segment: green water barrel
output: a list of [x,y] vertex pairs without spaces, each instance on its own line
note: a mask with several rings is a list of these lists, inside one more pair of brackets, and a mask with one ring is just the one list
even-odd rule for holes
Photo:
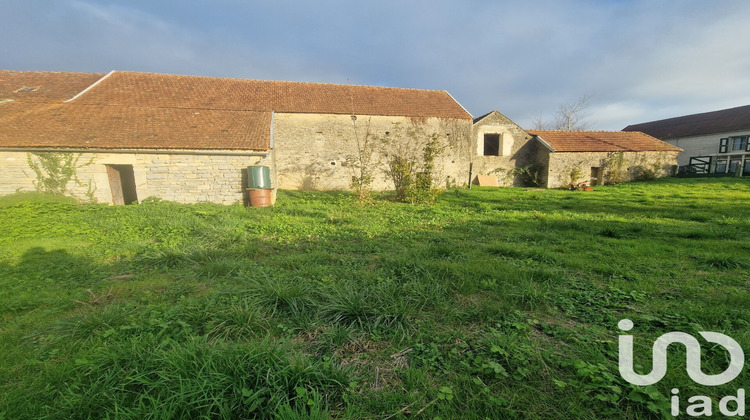
[[266,189],[271,188],[270,168],[266,166],[250,166],[247,168],[248,178],[248,182],[249,188],[256,189]]

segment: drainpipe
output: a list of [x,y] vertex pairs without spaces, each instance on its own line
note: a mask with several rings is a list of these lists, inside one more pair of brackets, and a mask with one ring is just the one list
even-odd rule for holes
[[269,145],[270,150],[271,164],[273,175],[273,183],[272,204],[275,204],[276,200],[276,196],[278,189],[278,174],[276,157],[274,133],[275,113],[276,112],[272,111],[271,116],[270,136]]

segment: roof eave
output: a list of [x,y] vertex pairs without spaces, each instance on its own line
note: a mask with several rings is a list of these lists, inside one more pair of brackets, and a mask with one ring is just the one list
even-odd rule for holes
[[550,151],[552,152],[556,152],[556,151],[552,146],[551,144],[550,144],[546,141],[540,136],[536,135],[534,135],[535,138]]
[[247,156],[264,156],[272,152],[270,149],[197,149],[172,148],[105,148],[99,147],[95,148],[60,146],[62,147],[42,146],[0,146],[0,150],[8,152],[30,152],[28,151],[41,152],[74,153],[114,153],[137,154],[178,154],[187,154],[191,155],[200,154],[226,155]]
[[444,90],[443,92],[445,92],[455,103],[459,105],[468,116],[469,118],[473,120],[473,117],[471,113],[459,102],[447,91]]

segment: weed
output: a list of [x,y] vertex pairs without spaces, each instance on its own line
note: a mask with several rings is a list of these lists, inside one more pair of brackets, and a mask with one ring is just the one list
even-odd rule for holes
[[261,307],[266,308],[272,312],[285,312],[295,315],[299,315],[310,307],[315,303],[312,297],[312,287],[306,280],[299,278],[288,278],[262,275],[248,279],[245,291],[245,295],[251,298]]

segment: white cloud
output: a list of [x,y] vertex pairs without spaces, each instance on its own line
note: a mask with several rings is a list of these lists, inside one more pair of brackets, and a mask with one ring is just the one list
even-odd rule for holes
[[0,67],[35,70],[105,71],[113,69],[234,77],[371,84],[447,90],[474,115],[496,109],[525,126],[536,113],[552,113],[558,104],[592,93],[592,111],[598,129],[618,129],[632,123],[750,103],[750,47],[743,39],[750,2],[708,2],[690,0],[568,1],[490,2],[401,1],[385,0],[376,3],[321,0],[317,2],[155,1],[74,0],[47,2],[0,0],[0,13],[5,17],[0,36],[13,42],[0,43]]

